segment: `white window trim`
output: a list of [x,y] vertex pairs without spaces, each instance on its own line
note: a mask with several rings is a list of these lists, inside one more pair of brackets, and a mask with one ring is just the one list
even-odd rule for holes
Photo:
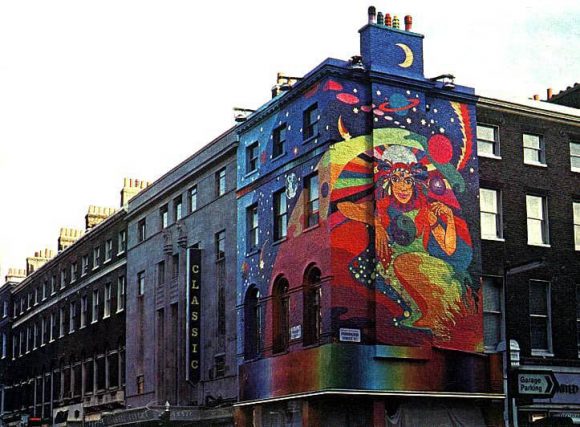
[[[547,312],[546,316],[540,315],[532,315],[530,312],[528,315],[529,318],[536,317],[546,317],[547,321],[547,341],[548,349],[537,349],[531,348],[531,355],[533,356],[554,357],[553,348],[552,318],[551,299],[551,282],[546,281],[542,280],[530,280],[530,284],[533,282],[540,282],[546,284],[547,288],[547,300],[546,302]],[[531,324],[530,326],[530,335],[531,333]]]

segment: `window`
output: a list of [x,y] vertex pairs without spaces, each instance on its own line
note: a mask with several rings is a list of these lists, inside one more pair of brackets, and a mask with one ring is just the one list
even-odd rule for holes
[[273,146],[272,157],[275,158],[283,155],[286,151],[286,136],[287,126],[288,125],[284,124],[274,129],[273,134]]
[[5,333],[2,333],[2,350],[1,357],[2,359],[6,358],[7,352],[7,337]]
[[81,299],[81,307],[80,324],[81,329],[87,325],[88,313],[88,299],[87,295],[83,295]]
[[549,242],[547,214],[547,205],[545,197],[526,195],[527,224],[528,244],[531,245],[547,245]]
[[56,323],[57,325],[56,318],[56,314],[54,311],[50,316],[50,337],[49,342],[53,342],[55,340],[56,334]]
[[26,336],[25,349],[26,353],[29,353],[31,349],[31,339],[32,333],[31,328],[29,325],[26,329]]
[[20,330],[19,337],[19,357],[20,357],[24,354],[25,350],[25,344],[26,346],[25,337],[25,332],[24,328]]
[[225,292],[225,288],[221,285],[218,290],[218,299],[217,310],[218,308],[217,326],[218,334],[221,336],[225,336],[226,332],[226,315]]
[[501,207],[500,192],[496,190],[480,188],[480,210],[481,232],[481,237],[484,239],[502,239],[502,234]]
[[224,167],[217,172],[216,173],[216,196],[220,196],[226,193],[226,171]]
[[576,142],[570,142],[569,147],[570,145],[570,154],[571,170],[576,172],[580,172],[580,143]]
[[14,360],[16,357],[18,349],[18,336],[17,334],[13,334],[12,349],[12,359]]
[[318,115],[317,104],[314,104],[304,111],[303,116],[303,139],[306,140],[314,137],[318,135],[318,123],[319,117]]
[[84,390],[84,394],[93,393],[94,389],[94,363],[93,359],[89,359],[84,362],[83,365]]
[[573,219],[575,249],[578,250],[576,251],[580,250],[580,202],[573,202]]
[[112,239],[108,239],[105,243],[105,262],[109,261],[112,259],[113,249],[113,243]]
[[99,297],[100,297],[98,289],[94,290],[93,289],[92,300],[92,310],[91,323],[94,323],[98,321],[99,315],[99,303],[100,305]]
[[37,349],[39,344],[39,334],[40,336],[39,324],[35,322],[34,327],[33,346],[33,350]]
[[179,254],[174,254],[172,257],[172,277],[175,281],[179,276]]
[[144,392],[144,375],[139,375],[136,377],[137,393],[138,394],[143,394]]
[[40,291],[41,293],[40,287],[38,287],[35,289],[34,296],[34,304],[35,306],[39,304],[40,300]]
[[531,342],[532,354],[537,353],[552,353],[551,318],[550,282],[532,280],[529,284],[529,300],[530,320]]
[[193,212],[197,210],[198,205],[197,194],[198,196],[197,186],[193,186],[189,191],[190,208],[190,212]]
[[503,296],[502,279],[494,277],[482,277],[483,295],[484,330],[484,347],[486,350],[495,351],[500,341],[502,341],[502,322],[503,316],[502,312],[503,302]]
[[283,277],[279,277],[274,285],[273,292],[273,352],[278,353],[286,351],[288,347],[289,331],[289,282]]
[[71,283],[77,280],[78,272],[78,264],[79,263],[75,262],[71,264]]
[[168,225],[168,207],[169,206],[165,205],[164,206],[160,208],[160,216],[161,228],[163,229],[167,227]]
[[76,319],[76,302],[71,302],[69,306],[69,333],[73,333],[75,329]]
[[274,240],[277,241],[286,238],[287,234],[287,224],[288,220],[287,216],[287,201],[286,194],[284,190],[274,193]]
[[126,232],[127,231],[123,230],[119,232],[118,237],[118,254],[119,254],[123,253],[126,249],[127,237]]
[[4,300],[3,303],[3,318],[8,317],[8,305],[9,305],[7,300]]
[[173,202],[174,206],[174,218],[176,222],[180,220],[182,217],[182,197],[180,196],[176,198],[175,198]]
[[303,325],[304,329],[303,344],[306,346],[318,343],[320,338],[321,320],[321,283],[321,273],[319,269],[313,266],[308,269],[304,276],[303,295]]
[[259,302],[260,294],[258,290],[254,285],[247,291],[244,304],[244,356],[246,360],[252,359],[258,356],[261,348],[261,312]]
[[125,276],[121,276],[118,278],[117,289],[117,312],[123,311],[124,309],[125,303],[126,283]]
[[64,289],[66,285],[66,269],[65,271],[64,269],[60,271],[60,289]]
[[89,266],[89,259],[88,255],[83,255],[81,259],[81,276],[85,276],[88,272]]
[[93,269],[95,269],[99,267],[100,263],[100,257],[101,253],[100,250],[100,246],[93,248]]
[[115,388],[119,386],[119,361],[118,352],[115,351],[107,355],[106,363],[107,367],[108,379],[107,377],[108,388]]
[[111,313],[112,291],[111,287],[111,283],[107,283],[105,286],[104,291],[104,309],[103,318],[109,317]]
[[45,317],[41,317],[41,346],[44,346],[48,341],[48,333],[49,335],[48,327],[48,323]]
[[524,163],[528,164],[541,165],[546,165],[545,154],[545,146],[544,148],[543,138],[539,135],[525,134],[524,132],[523,137]]
[[60,319],[59,326],[59,338],[63,337],[65,333],[65,320],[66,322],[65,313],[65,308],[63,307],[61,307],[59,311],[59,321]]
[[[57,280],[56,275],[53,275],[51,278],[51,295],[54,295],[56,292],[57,285]],[[23,311],[21,308],[21,312]]]
[[579,357],[580,355],[580,284],[576,284],[576,315],[577,337],[577,345]]
[[[48,281],[44,281],[43,285],[42,300],[45,300],[48,296]],[[13,314],[16,314],[16,310],[15,313]]]
[[253,205],[247,208],[246,216],[247,230],[247,249],[249,253],[258,249],[259,238],[258,217],[258,205]]
[[257,140],[246,147],[246,173],[248,174],[253,172],[257,170],[258,166],[259,150],[259,144]]
[[219,261],[225,259],[225,230],[223,230],[215,234],[215,243],[216,257],[216,261]]
[[484,125],[479,125],[478,123],[476,132],[477,136],[477,143],[478,155],[486,157],[499,157],[500,153],[499,148],[499,137],[498,128],[494,126]]
[[166,262],[162,261],[157,264],[157,282],[158,286],[162,285],[165,281],[165,263]]
[[138,238],[138,242],[141,242],[145,240],[146,236],[146,219],[144,218],[138,221],[137,230]]
[[306,222],[305,226],[308,228],[318,224],[319,220],[319,185],[318,175],[314,174],[306,178],[305,183],[306,197],[306,201],[305,218]]
[[219,354],[221,355],[216,355],[214,359],[215,367],[215,376],[218,377],[223,377],[225,374],[225,367],[226,369],[225,360],[225,355],[223,354]]
[[138,294],[139,296],[144,295],[145,285],[145,280],[144,271],[142,271],[137,274],[137,282]]
[[33,296],[32,292],[29,292],[27,296],[27,310],[30,310],[32,308]]

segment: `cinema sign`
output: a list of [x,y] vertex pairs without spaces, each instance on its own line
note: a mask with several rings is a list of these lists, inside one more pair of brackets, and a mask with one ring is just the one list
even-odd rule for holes
[[186,343],[187,347],[186,358],[186,380],[193,384],[200,382],[201,363],[201,359],[199,351],[201,346],[200,336],[201,330],[200,312],[201,302],[201,249],[195,248],[189,248],[187,259],[187,283],[186,296],[187,300],[186,309]]

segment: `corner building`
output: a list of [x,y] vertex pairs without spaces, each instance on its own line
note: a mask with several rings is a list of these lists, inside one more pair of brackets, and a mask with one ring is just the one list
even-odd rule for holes
[[475,140],[476,119],[474,90],[456,85],[449,76],[426,80],[423,73],[422,35],[410,32],[411,17],[405,17],[406,31],[398,29],[398,20],[377,23],[370,9],[369,24],[360,30],[361,54],[347,62],[328,58],[289,90],[277,96],[239,125],[237,212],[239,220],[237,270],[239,397],[236,414],[236,425],[419,425],[461,419],[468,425],[501,424],[502,405],[500,359],[483,354],[483,320],[479,242],[478,165]]

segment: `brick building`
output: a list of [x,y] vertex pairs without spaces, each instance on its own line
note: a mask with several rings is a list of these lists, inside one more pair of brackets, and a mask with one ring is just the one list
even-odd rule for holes
[[157,425],[166,401],[170,406],[171,425],[182,423],[191,425],[193,421],[215,425],[233,420],[232,405],[237,398],[236,334],[235,287],[236,230],[235,185],[237,137],[234,127],[164,175],[133,199],[128,205],[127,224],[129,235],[127,261],[127,360],[132,361],[127,367],[126,402],[131,409],[106,418],[107,425]]
[[[512,359],[519,352],[519,368],[507,361],[511,393],[506,411],[510,413],[513,424],[526,425],[546,417],[572,417],[580,420],[580,313],[580,111],[579,102],[560,96],[547,102],[536,100],[513,102],[481,97],[477,105],[482,237],[482,267],[485,319],[485,346],[487,351],[503,350],[513,340]],[[518,393],[524,379],[535,373],[551,373],[559,384],[551,398]],[[569,89],[567,93],[572,97],[576,92]]]
[[26,425],[33,422],[49,425],[100,425],[102,413],[124,408],[125,354],[126,247],[127,243],[126,210],[91,206],[86,216],[86,231],[62,228],[58,241],[59,255],[44,250],[27,259],[27,276],[17,284],[9,284],[11,301],[2,332],[10,334],[5,358],[1,358],[4,389],[4,404],[1,418],[5,425]]

